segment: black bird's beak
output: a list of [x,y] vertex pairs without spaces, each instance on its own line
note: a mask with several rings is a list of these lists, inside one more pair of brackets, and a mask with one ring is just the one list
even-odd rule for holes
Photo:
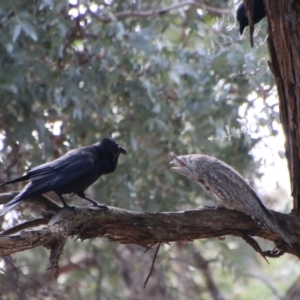
[[119,152],[123,154],[127,155],[127,153],[128,153],[126,149],[120,146],[118,146]]

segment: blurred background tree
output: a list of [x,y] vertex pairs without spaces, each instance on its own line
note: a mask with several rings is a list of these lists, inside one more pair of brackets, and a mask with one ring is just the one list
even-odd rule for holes
[[[114,138],[129,151],[129,155],[121,158],[116,172],[100,180],[89,190],[89,194],[103,203],[136,211],[172,211],[196,208],[213,202],[195,183],[168,171],[168,154],[171,150],[178,154],[203,153],[218,157],[234,167],[252,182],[259,185],[264,157],[255,155],[263,147],[268,148],[268,138],[277,139],[280,128],[278,124],[278,109],[273,80],[267,63],[266,20],[256,26],[255,47],[251,50],[247,34],[240,40],[235,17],[236,1],[182,2],[172,1],[113,1],[63,0],[13,1],[0,2],[0,146],[1,180],[5,181],[18,176],[31,167],[58,157],[70,149],[94,143],[105,136]],[[119,245],[106,240],[68,241],[60,265],[60,274],[57,281],[45,270],[46,250],[39,248],[2,258],[0,262],[0,289],[3,299],[263,299],[279,299],[297,276],[294,263],[288,256],[273,261],[268,265],[238,238],[227,238],[224,242],[212,239],[162,246],[155,267],[155,271],[144,290],[143,284],[150,268],[153,252],[131,245]],[[39,213],[33,206],[24,204],[1,220],[3,229]],[[276,208],[277,197],[271,189],[266,202],[267,206]],[[288,201],[287,193],[279,189],[281,199]],[[82,201],[75,197],[71,201],[76,205],[84,205]]]

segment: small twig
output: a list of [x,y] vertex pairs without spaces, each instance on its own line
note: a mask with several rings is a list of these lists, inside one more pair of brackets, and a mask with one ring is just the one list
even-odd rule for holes
[[5,236],[13,234],[25,229],[30,228],[41,225],[44,225],[48,223],[48,220],[44,218],[41,218],[37,219],[31,220],[15,226],[6,230],[5,230],[0,234],[1,236]]
[[153,243],[149,246],[147,246],[146,250],[143,252],[145,253],[149,251],[151,248],[152,250],[152,247],[157,243],[155,242]]
[[160,246],[162,243],[163,242],[159,242],[154,256],[151,267],[150,271],[146,279],[144,284],[144,288],[145,288],[150,277],[153,271],[154,266],[155,262]]

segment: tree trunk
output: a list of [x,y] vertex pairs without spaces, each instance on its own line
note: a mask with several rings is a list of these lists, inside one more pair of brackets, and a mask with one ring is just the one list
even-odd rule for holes
[[286,139],[286,157],[288,161],[291,183],[291,189],[294,202],[293,211],[295,214],[299,214],[300,204],[300,189],[299,185],[300,175],[300,110],[300,21],[300,3],[292,0],[286,1],[265,1],[268,24],[268,44],[270,55],[270,65],[278,90],[281,122],[283,127]]

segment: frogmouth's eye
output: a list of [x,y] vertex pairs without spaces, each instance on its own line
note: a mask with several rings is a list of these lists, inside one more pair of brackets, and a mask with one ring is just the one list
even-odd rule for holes
[[181,166],[185,166],[185,163],[182,161],[179,162]]

